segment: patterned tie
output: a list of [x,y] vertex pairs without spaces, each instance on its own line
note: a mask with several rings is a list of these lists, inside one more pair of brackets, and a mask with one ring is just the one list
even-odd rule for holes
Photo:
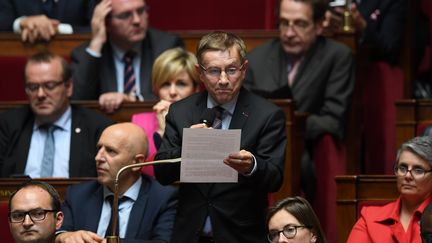
[[124,92],[125,94],[129,94],[134,93],[136,88],[135,86],[135,82],[136,80],[133,65],[133,59],[135,55],[135,53],[131,51],[128,51],[124,56],[123,60],[125,65],[124,66]]
[[225,109],[220,106],[217,106],[213,108],[215,112],[215,119],[214,119],[212,127],[215,129],[220,129],[222,128],[222,124],[223,116]]
[[46,132],[46,136],[43,155],[41,170],[41,172],[40,176],[43,177],[52,177],[53,173],[54,160],[55,150],[55,145],[54,132],[56,128],[57,130],[57,126],[49,124],[44,124],[46,125],[42,125],[38,128]]

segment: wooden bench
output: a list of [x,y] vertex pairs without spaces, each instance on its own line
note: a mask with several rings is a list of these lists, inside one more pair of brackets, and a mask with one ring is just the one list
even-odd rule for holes
[[403,143],[412,138],[422,134],[418,134],[420,130],[422,130],[428,125],[432,125],[432,100],[421,100],[407,99],[405,100],[400,100],[396,102],[396,130],[397,134],[396,141],[397,148]]
[[[285,124],[288,141],[286,150],[284,180],[282,187],[274,196],[277,201],[288,196],[297,195],[300,193],[300,164],[303,148],[306,114],[294,112],[294,103],[290,100],[273,100],[273,102],[281,108],[284,112],[286,120],[286,124]],[[144,102],[126,103],[122,105],[120,109],[111,114],[104,114],[117,122],[127,122],[131,121],[132,115],[141,112],[152,112],[152,108],[156,101],[146,101]],[[12,101],[10,102],[0,102],[0,112],[27,104],[27,101]],[[99,105],[97,101],[74,101],[73,104],[78,104],[84,107],[103,113],[99,108]]]
[[387,202],[395,200],[399,195],[397,188],[395,176],[387,175],[345,175],[343,176],[336,176],[337,192],[336,205],[337,203],[337,220],[338,242],[346,242],[350,232],[359,215],[360,205],[366,205],[371,203],[376,204],[383,204]]

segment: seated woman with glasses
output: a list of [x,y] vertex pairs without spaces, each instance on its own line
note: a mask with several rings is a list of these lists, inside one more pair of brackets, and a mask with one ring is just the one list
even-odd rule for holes
[[[173,103],[189,96],[199,91],[200,87],[198,74],[196,68],[197,61],[195,56],[191,53],[181,48],[175,48],[164,51],[155,61],[152,70],[152,84],[154,93],[161,99],[153,108],[154,112],[150,113],[143,113],[135,114],[132,118],[132,122],[142,127],[148,136],[149,151],[147,160],[152,160],[160,144],[165,128],[165,117],[168,112],[169,106]],[[143,170],[146,174],[153,175],[153,169],[150,167],[144,167]]]
[[432,201],[432,137],[425,137],[416,137],[402,144],[397,154],[396,164],[394,170],[397,181],[397,188],[400,194],[398,199],[383,206],[366,206],[362,208],[359,220],[355,224],[348,238],[348,243],[387,242],[412,243],[419,243],[421,242],[419,221],[423,211],[427,205]]
[[268,232],[268,242],[273,243],[291,242],[298,243],[327,243],[326,239],[318,219],[309,203],[304,198],[298,197],[290,197],[280,201],[274,206],[270,208],[267,218]]

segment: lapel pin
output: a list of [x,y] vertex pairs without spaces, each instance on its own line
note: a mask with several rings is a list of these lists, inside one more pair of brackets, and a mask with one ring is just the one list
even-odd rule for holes
[[243,112],[242,112],[242,116],[243,115],[246,117],[250,116],[247,114],[249,113]]
[[81,128],[75,128],[75,133],[80,133],[81,132]]

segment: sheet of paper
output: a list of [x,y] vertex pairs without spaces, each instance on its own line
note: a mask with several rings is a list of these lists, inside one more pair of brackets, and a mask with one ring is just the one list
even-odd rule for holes
[[231,153],[240,151],[241,130],[239,129],[228,130],[216,129],[196,129],[184,128],[183,133],[180,179],[181,182],[208,183],[238,182],[238,172],[232,168],[223,163],[223,159],[227,157]]

